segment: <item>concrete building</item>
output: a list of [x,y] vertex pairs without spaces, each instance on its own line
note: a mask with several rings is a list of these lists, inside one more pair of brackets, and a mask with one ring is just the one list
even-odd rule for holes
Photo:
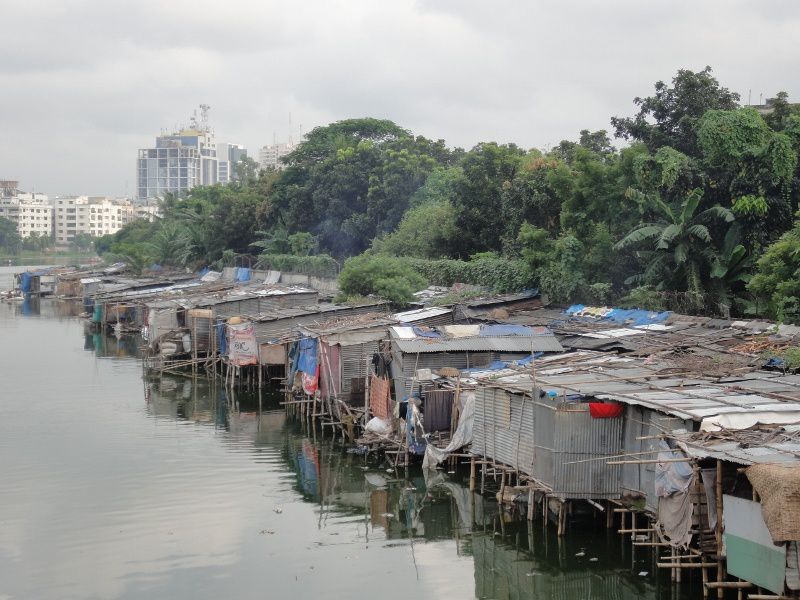
[[209,105],[200,105],[200,117],[195,113],[190,120],[189,126],[180,128],[172,133],[164,133],[156,138],[155,147],[139,150],[137,162],[137,196],[138,200],[162,198],[168,193],[179,195],[186,192],[199,185],[213,185],[219,183],[229,183],[237,178],[235,165],[246,155],[246,150],[238,144],[216,143],[215,136],[208,124]]
[[95,237],[114,233],[135,218],[135,210],[129,199],[114,199],[102,196],[62,196],[54,198],[53,205],[53,225],[54,237],[57,244],[69,244],[79,235],[88,235]]
[[218,165],[217,170],[219,183],[224,184],[230,183],[239,180],[237,166],[247,155],[247,151],[242,145],[226,143],[217,143],[216,150]]
[[18,181],[0,181],[0,216],[8,219],[16,224],[20,237],[26,238],[32,235],[52,235],[53,211],[48,196],[44,194],[21,192],[18,188]]
[[158,202],[152,199],[146,199],[144,200],[138,200],[133,203],[133,220],[143,219],[152,222],[157,218],[161,216],[160,208]]
[[259,164],[261,169],[269,169],[280,170],[285,167],[279,160],[288,154],[296,148],[294,144],[291,140],[286,143],[275,143],[271,145],[266,145],[261,148],[259,152]]

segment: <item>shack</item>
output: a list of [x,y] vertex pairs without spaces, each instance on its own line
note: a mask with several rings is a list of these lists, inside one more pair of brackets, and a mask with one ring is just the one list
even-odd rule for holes
[[469,325],[446,325],[438,327],[402,326],[393,326],[390,331],[392,360],[391,365],[396,397],[400,399],[411,395],[421,380],[429,381],[432,373],[446,367],[461,369],[487,366],[496,361],[517,360],[538,352],[562,352],[563,349],[551,331],[543,327],[536,328],[512,325],[473,324]]

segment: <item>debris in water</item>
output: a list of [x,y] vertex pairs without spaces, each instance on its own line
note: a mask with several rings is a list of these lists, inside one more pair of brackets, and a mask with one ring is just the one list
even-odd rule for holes
[[597,557],[593,557],[588,560],[591,562],[597,562],[599,559]]
[[271,535],[275,533],[273,530],[270,530],[264,529],[260,531],[260,534],[265,535],[263,534],[267,534]]
[[282,513],[282,508],[280,507],[276,507],[273,509],[275,513],[280,514]]
[[581,557],[585,556],[585,552],[583,551],[581,551],[575,554],[576,557]]
[[648,574],[648,572],[646,571],[640,571],[638,575],[642,577],[646,577]]

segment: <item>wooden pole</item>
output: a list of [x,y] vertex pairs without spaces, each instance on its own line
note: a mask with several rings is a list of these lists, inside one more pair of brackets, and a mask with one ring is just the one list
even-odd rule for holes
[[370,394],[371,384],[371,361],[368,356],[366,360],[365,393],[364,404],[364,417],[363,424],[365,427],[369,419]]
[[[722,462],[717,459],[716,466],[716,480],[715,484],[716,492],[716,529],[715,533],[717,550],[717,582],[722,583],[724,576],[723,572],[722,551],[722,525],[723,517],[722,494],[723,487],[722,484]],[[721,587],[717,589],[717,598],[721,600],[724,595],[724,591]]]
[[474,492],[476,484],[476,460],[474,456],[470,460],[470,471],[469,488],[470,492]]

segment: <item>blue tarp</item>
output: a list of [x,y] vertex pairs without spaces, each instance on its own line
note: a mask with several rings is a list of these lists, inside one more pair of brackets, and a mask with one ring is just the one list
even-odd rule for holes
[[531,364],[532,360],[540,357],[544,355],[544,352],[537,352],[532,356],[527,356],[524,358],[514,361],[493,361],[489,366],[461,369],[462,374],[463,373],[479,372],[489,370],[499,370],[504,369],[512,365],[519,366],[525,366]]
[[438,331],[433,329],[423,328],[416,326],[412,326],[413,331],[417,337],[434,338],[441,338],[442,334]]
[[513,336],[530,337],[534,334],[530,327],[510,324],[489,324],[481,326],[479,335],[482,337],[505,336]]
[[315,338],[303,337],[298,342],[296,369],[312,376],[315,375],[318,363],[317,358],[317,341]]
[[245,282],[250,281],[251,274],[249,268],[243,267],[238,267],[236,273],[236,282]]
[[[660,323],[666,320],[673,313],[669,311],[660,312],[637,309],[631,309],[613,308],[605,315],[601,317],[585,317],[585,318],[598,321],[608,321],[616,323],[637,326]],[[576,304],[571,306],[565,310],[566,315],[575,316],[580,312],[588,308],[581,304]]]
[[225,332],[225,322],[220,322],[216,324],[217,343],[220,355],[225,355],[227,351],[227,342]]
[[20,290],[24,293],[29,293],[31,290],[31,282],[33,278],[33,274],[29,272],[23,272],[20,276]]

